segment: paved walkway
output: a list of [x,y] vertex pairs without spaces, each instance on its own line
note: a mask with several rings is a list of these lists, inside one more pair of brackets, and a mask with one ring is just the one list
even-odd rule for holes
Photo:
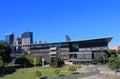
[[95,75],[87,77],[79,78],[80,79],[120,79],[120,76],[110,75],[96,74],[98,75]]
[[80,70],[85,71],[87,71],[85,72],[96,69],[96,67],[99,71],[100,69],[100,74],[95,75],[87,77],[79,78],[80,79],[120,79],[120,73],[115,74],[115,72],[110,69],[106,66],[100,65],[102,66],[96,66],[93,65],[89,66],[85,66]]
[[101,74],[107,74],[116,75],[120,75],[120,72],[116,74],[114,73],[116,72],[110,69],[106,66],[98,66],[98,70],[99,69]]

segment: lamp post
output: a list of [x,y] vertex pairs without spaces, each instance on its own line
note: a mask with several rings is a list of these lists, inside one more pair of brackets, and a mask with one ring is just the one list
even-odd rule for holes
[[27,53],[30,54],[30,51]]
[[44,68],[44,59],[42,59],[42,65]]
[[34,68],[36,65],[36,59],[34,57]]

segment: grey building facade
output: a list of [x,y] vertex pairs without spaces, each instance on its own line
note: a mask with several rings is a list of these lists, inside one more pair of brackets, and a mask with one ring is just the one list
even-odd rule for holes
[[14,34],[13,33],[9,33],[5,35],[5,40],[8,44],[12,45],[14,40]]
[[14,48],[15,50],[14,49],[15,53],[22,53],[22,50],[21,41],[22,43],[21,38],[20,39],[19,37],[15,39],[13,45],[16,47]]
[[31,49],[27,46],[25,45],[31,45],[33,42],[33,32],[23,32],[21,35],[21,41],[22,49],[24,52],[28,52],[28,50]]
[[72,62],[76,63],[91,62],[93,57],[93,54],[96,52],[100,52],[102,51],[107,52],[108,48],[108,43],[111,41],[112,37],[108,37],[104,38],[98,38],[94,39],[82,40],[75,41],[61,42],[57,42],[42,44],[31,44],[30,47],[30,54],[33,55],[38,55],[45,59],[45,61],[50,62],[51,57],[55,57],[57,56],[61,58],[66,62]]

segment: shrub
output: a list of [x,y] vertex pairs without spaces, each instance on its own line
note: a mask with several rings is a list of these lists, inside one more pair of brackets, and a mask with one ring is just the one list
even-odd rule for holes
[[25,58],[28,59],[31,65],[34,65],[34,59],[36,59],[36,65],[41,65],[42,63],[42,58],[39,56],[29,55],[25,55]]
[[62,67],[64,65],[64,61],[60,58],[58,57],[54,57],[56,58],[51,58],[50,66],[57,68],[58,67]]
[[15,64],[19,64],[21,66],[27,67],[31,65],[28,59],[27,60],[24,56],[20,56],[22,57],[18,57],[15,61]]
[[42,58],[39,56],[27,55],[23,55],[25,56],[22,56],[18,58],[15,60],[15,64],[20,64],[22,66],[27,67],[35,65],[34,64],[34,59],[36,59],[35,64],[37,65],[41,65],[42,61],[41,62]]
[[68,71],[71,71],[73,73],[77,70],[75,66],[72,65],[68,67]]
[[60,69],[55,69],[54,72],[57,76],[58,75],[60,74]]
[[39,71],[37,69],[34,74],[35,74],[35,77],[39,77],[43,74]]

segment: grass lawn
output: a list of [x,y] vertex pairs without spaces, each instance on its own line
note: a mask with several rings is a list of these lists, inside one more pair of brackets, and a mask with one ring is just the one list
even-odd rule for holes
[[[50,78],[48,77],[54,77],[57,75],[54,73],[54,69],[56,68],[46,67],[42,68],[44,67],[33,67],[31,68],[26,68],[22,69],[24,68],[20,69],[17,69],[16,72],[15,72],[11,74],[6,75],[2,77],[0,77],[0,79],[36,79],[35,75],[34,74],[35,71],[38,70],[42,72],[42,76],[40,77],[44,77],[42,78],[46,77]],[[60,76],[61,75],[67,75],[71,73],[67,71],[67,67],[69,66],[65,66],[59,69],[61,70]]]

